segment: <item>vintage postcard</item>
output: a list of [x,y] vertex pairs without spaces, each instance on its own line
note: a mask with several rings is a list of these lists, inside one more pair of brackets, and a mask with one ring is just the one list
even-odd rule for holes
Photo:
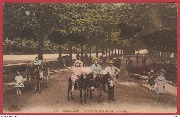
[[178,2],[140,3],[122,2],[107,3],[103,2],[99,3],[85,2],[81,3],[41,2],[8,2],[4,1],[2,5],[2,42],[3,48],[2,95],[2,113],[18,113],[37,114],[35,113],[49,114],[99,114],[137,114],[149,113],[164,114],[178,114],[178,83],[177,70],[178,20]]

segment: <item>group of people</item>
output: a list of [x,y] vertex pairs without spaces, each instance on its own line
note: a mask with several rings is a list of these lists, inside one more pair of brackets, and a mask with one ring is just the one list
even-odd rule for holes
[[[165,94],[165,89],[166,81],[165,77],[166,71],[163,69],[155,70],[155,68],[151,67],[149,72],[148,73],[148,79],[149,77],[148,82],[150,91],[153,91],[151,92],[156,91],[159,95],[159,101],[161,101],[162,100],[162,96],[164,92]],[[133,62],[130,58],[130,56],[128,56],[126,62],[125,67],[126,71],[128,74],[131,73],[131,69],[133,68]],[[144,67],[146,64],[147,59],[147,55],[145,54],[143,54],[142,59],[142,63]],[[139,56],[139,53],[137,53],[136,58],[137,64],[139,61],[137,57],[138,54]],[[156,88],[155,86],[156,84]]]
[[[97,76],[103,74],[110,74],[110,77],[108,81],[109,82],[108,91],[108,99],[109,101],[113,101],[115,100],[114,95],[114,89],[116,85],[118,77],[118,73],[120,72],[121,60],[121,59],[117,57],[115,60],[110,60],[108,61],[108,65],[103,71],[101,65],[97,62],[99,62],[99,59],[97,58],[93,58],[93,63],[90,67],[93,74],[93,79],[96,80]],[[160,100],[161,102],[163,93],[165,93],[165,86],[166,80],[164,74],[165,74],[165,70],[162,69],[157,72],[156,72],[152,67],[148,73],[148,79],[149,77],[148,83],[150,86],[150,91],[156,91],[159,95],[159,102]],[[81,60],[76,60],[74,64],[73,71],[72,81],[75,82],[82,73],[83,63]],[[131,72],[132,67],[133,69],[133,61],[132,61],[130,56],[128,56],[125,65],[125,73],[129,75]],[[144,65],[145,65],[147,58],[145,54],[144,56],[142,57],[146,59],[145,60]],[[73,92],[74,88],[74,86],[72,90]],[[155,83],[156,85],[156,90],[155,87]]]
[[[147,61],[147,56],[148,55],[144,54],[142,56],[142,62],[143,66],[145,66]],[[137,52],[136,57],[136,63],[139,63],[139,52]]]
[[[38,59],[38,57],[36,57],[34,62],[33,63],[33,70],[34,72],[37,71],[38,68],[39,72],[40,79],[46,78],[46,80],[49,84],[50,81],[49,80],[49,68],[47,64],[46,63],[45,61],[43,65],[43,61]],[[15,82],[16,82],[14,87],[16,87],[16,89],[17,95],[21,95],[22,91],[21,89],[25,86],[24,85],[25,78],[22,77],[24,76],[22,76],[20,71],[17,70],[17,72],[15,78]],[[33,74],[29,71],[31,71],[29,63],[27,63],[26,74],[27,75],[26,78],[29,83],[30,81],[30,80],[33,75],[30,74]]]
[[76,58],[76,60],[80,60],[83,61],[83,66],[85,66],[85,67],[89,65],[89,62],[88,64],[89,60],[89,57],[87,53],[85,53],[82,57],[78,54],[80,53],[77,53]]
[[66,68],[71,67],[71,60],[69,56],[67,55],[61,58],[61,62],[62,66]]
[[[93,79],[96,80],[98,75],[107,74],[111,75],[108,81],[109,82],[108,87],[108,100],[111,101],[115,101],[114,92],[115,87],[117,82],[118,76],[119,71],[120,73],[121,59],[117,57],[115,60],[109,60],[108,62],[108,66],[103,70],[100,64],[99,63],[99,59],[97,58],[93,58],[92,60],[93,64],[90,66],[92,74],[93,74]],[[154,68],[151,68],[149,72],[148,77],[149,78],[148,83],[150,86],[150,91],[155,91],[155,84],[157,85],[156,90],[158,94],[159,92],[159,100],[163,99],[162,98],[163,93],[165,93],[165,86],[166,80],[164,74],[165,76],[165,70],[161,69],[160,71],[156,72],[155,72]],[[79,57],[77,57],[76,61],[75,61],[72,69],[73,71],[73,73],[71,77],[72,83],[73,81],[72,91],[74,90],[74,86],[75,82],[83,73],[83,67],[85,66],[83,62],[81,61]],[[38,60],[38,57],[36,57],[34,62],[33,65],[35,69],[43,69],[40,74],[40,77],[47,77],[46,81],[47,80],[49,83],[49,68],[45,63],[45,65],[41,64],[43,63],[42,60]],[[21,95],[22,91],[21,90],[24,86],[23,80],[24,81],[23,77],[19,71],[18,70],[15,79],[16,83],[14,87],[18,88],[17,89],[17,95]],[[131,70],[133,67],[133,62],[130,58],[130,56],[128,56],[125,65],[125,69],[127,74],[131,72]],[[85,59],[89,59],[87,55]],[[28,70],[29,69],[25,70],[28,71]],[[41,66],[43,65],[43,67]],[[27,77],[28,79],[28,76]]]
[[[114,96],[114,89],[116,82],[118,73],[120,72],[120,69],[114,66],[114,62],[115,61],[111,60],[107,63],[110,64],[104,69],[106,70],[102,70],[102,68],[100,64],[98,63],[99,61],[99,59],[95,57],[95,58],[92,59],[93,63],[90,67],[91,69],[91,73],[92,71],[94,81],[96,81],[98,76],[104,74],[109,74],[110,76],[110,78],[108,80],[108,100],[111,101],[115,101]],[[83,62],[81,60],[77,59],[74,64],[73,71],[73,73],[71,77],[72,83],[73,81],[72,92],[74,89],[74,84],[75,82],[82,73],[83,75]]]

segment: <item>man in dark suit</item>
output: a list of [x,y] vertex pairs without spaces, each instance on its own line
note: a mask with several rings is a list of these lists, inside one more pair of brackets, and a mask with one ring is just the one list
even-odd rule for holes
[[121,59],[117,57],[116,58],[114,61],[114,64],[113,65],[119,69],[120,69],[121,63]]
[[146,54],[143,54],[142,61],[143,66],[147,65],[146,64],[147,58]]
[[130,76],[131,72],[131,71],[133,67],[133,62],[130,58],[130,56],[128,56],[126,62],[125,66],[126,72],[126,73],[130,78],[131,74]]

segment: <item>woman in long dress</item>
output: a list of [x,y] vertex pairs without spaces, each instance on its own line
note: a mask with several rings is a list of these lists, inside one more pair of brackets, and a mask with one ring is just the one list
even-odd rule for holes
[[159,101],[163,100],[162,99],[163,92],[164,94],[165,92],[165,86],[166,82],[165,77],[164,75],[165,71],[161,69],[160,73],[157,77],[155,81],[156,81],[156,86],[157,84],[156,91],[159,95]]

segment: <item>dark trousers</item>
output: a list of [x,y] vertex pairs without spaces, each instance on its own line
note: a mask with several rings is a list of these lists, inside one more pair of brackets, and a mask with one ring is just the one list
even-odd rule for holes
[[112,87],[108,87],[108,100],[113,100],[114,98],[114,86]]

